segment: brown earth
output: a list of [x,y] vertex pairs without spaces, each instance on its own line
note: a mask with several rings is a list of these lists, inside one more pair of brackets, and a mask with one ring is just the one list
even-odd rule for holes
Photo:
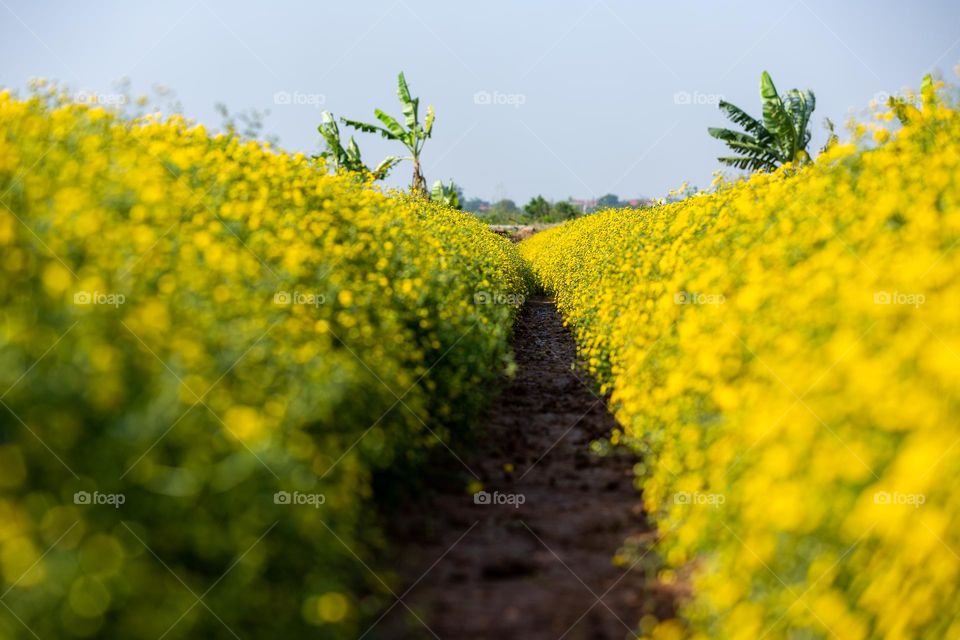
[[508,238],[512,242],[517,243],[530,237],[540,230],[532,225],[489,225],[490,231]]
[[[643,614],[671,617],[673,598],[655,588],[646,551],[655,536],[643,513],[639,493],[633,486],[632,467],[636,459],[619,449],[602,456],[591,452],[591,442],[605,438],[616,425],[604,402],[574,368],[576,346],[550,299],[528,300],[518,318],[513,343],[518,370],[485,416],[478,441],[460,461],[449,458],[458,470],[474,474],[495,503],[497,495],[504,504],[478,504],[459,482],[438,482],[416,501],[403,507],[390,519],[399,554],[395,566],[407,587],[396,593],[400,598],[364,636],[368,638],[403,638],[561,640],[632,638]],[[614,556],[622,549],[630,549],[625,562],[613,563]]]

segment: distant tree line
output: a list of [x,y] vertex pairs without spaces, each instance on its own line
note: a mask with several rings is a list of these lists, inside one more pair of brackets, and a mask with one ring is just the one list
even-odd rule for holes
[[583,200],[571,198],[559,201],[549,201],[541,195],[536,196],[520,208],[512,199],[502,199],[492,203],[480,198],[461,199],[463,210],[474,214],[486,222],[494,224],[525,224],[537,222],[560,222],[599,210],[611,208],[638,208],[653,205],[652,201],[646,198],[622,200],[615,194],[607,194],[599,198]]

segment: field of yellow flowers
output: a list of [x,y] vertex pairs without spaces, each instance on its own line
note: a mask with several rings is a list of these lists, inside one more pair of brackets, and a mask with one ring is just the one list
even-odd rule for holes
[[693,595],[676,620],[644,621],[643,630],[652,638],[844,638],[960,638],[960,278],[960,113],[951,97],[928,90],[915,98],[902,129],[892,125],[894,113],[876,112],[875,121],[858,127],[852,143],[834,146],[810,166],[762,174],[677,203],[640,211],[607,211],[540,233],[520,246],[543,287],[552,292],[576,336],[584,361],[604,386],[623,431],[613,436],[643,453],[637,469],[646,507],[658,522],[662,582],[690,584]]
[[423,463],[474,417],[488,382],[504,369],[515,308],[508,304],[475,304],[524,294],[527,275],[517,251],[468,215],[396,194],[389,197],[348,176],[330,176],[314,161],[231,136],[214,135],[177,117],[126,119],[99,107],[73,104],[49,86],[24,99],[0,92],[0,592],[0,603],[12,614],[0,617],[0,638],[39,637],[225,637],[238,628],[246,638],[357,637],[358,622],[380,608],[387,590],[372,559],[381,542],[368,509],[375,473],[390,466],[392,482]]

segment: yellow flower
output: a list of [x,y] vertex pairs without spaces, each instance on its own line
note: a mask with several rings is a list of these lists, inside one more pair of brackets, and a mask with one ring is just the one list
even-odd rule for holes
[[[75,103],[51,84],[37,83],[39,92],[22,100],[0,91],[0,194],[18,178],[4,200],[23,222],[0,205],[0,349],[5,407],[0,407],[0,575],[22,622],[41,636],[157,637],[164,632],[151,612],[183,609],[183,588],[144,549],[153,548],[189,582],[242,557],[243,588],[221,591],[218,616],[235,629],[251,619],[271,619],[270,634],[306,638],[322,623],[324,637],[355,638],[365,630],[353,603],[362,593],[365,612],[378,605],[363,564],[383,573],[373,560],[384,539],[371,523],[373,480],[379,469],[426,465],[439,442],[470,426],[508,358],[514,305],[473,305],[475,292],[523,295],[530,283],[529,271],[514,247],[472,216],[405,195],[383,193],[349,175],[329,175],[320,163],[230,135],[213,135],[182,117],[125,118],[115,111]],[[203,616],[179,620],[176,633],[193,638],[218,633]],[[318,593],[298,613],[299,594]]]
[[[681,618],[658,625],[652,637],[789,638],[793,637],[950,638],[960,626],[960,557],[960,505],[955,488],[960,478],[960,251],[948,248],[960,237],[960,112],[947,93],[910,98],[910,121],[894,133],[874,125],[856,127],[854,143],[834,145],[809,166],[759,174],[683,201],[644,210],[607,211],[587,216],[535,235],[520,245],[542,287],[552,292],[578,343],[581,359],[610,393],[615,415],[644,460],[638,467],[646,504],[663,536],[657,547],[665,564],[692,575],[693,601],[681,607]],[[860,140],[871,129],[874,141]]]

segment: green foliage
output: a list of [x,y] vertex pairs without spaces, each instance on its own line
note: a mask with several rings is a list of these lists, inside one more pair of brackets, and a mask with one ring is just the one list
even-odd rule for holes
[[363,163],[358,145],[351,135],[345,148],[342,143],[340,131],[335,119],[330,112],[324,111],[322,115],[322,123],[318,126],[318,130],[326,142],[326,150],[315,157],[324,159],[329,161],[336,170],[341,169],[370,175],[375,180],[381,180],[385,178],[393,167],[402,160],[395,156],[388,156],[375,169],[370,169]]
[[506,304],[475,304],[476,292],[523,294],[525,268],[513,248],[471,217],[416,198],[380,194],[345,176],[325,176],[308,160],[232,136],[212,136],[184,119],[125,121],[101,109],[73,104],[44,90],[43,96],[20,101],[0,90],[0,249],[4,258],[0,290],[0,552],[0,638],[246,638],[357,638],[390,597],[373,499],[375,473],[413,482],[429,456],[466,427],[509,358],[508,341],[515,308]]
[[529,219],[521,209],[519,209],[514,201],[509,199],[503,199],[494,203],[487,211],[480,214],[479,216],[484,222],[498,224],[521,224],[529,221]]
[[512,200],[505,199],[493,204],[486,212],[476,212],[485,222],[496,224],[525,224],[542,222],[544,223],[559,222],[573,218],[581,214],[581,210],[569,202],[563,201],[552,203],[540,195],[536,195],[520,210]]
[[599,210],[611,208],[618,208],[620,205],[620,200],[616,194],[609,193],[597,199],[596,205],[596,209]]
[[532,219],[538,220],[542,220],[550,216],[551,212],[551,205],[540,195],[539,195],[531,199],[531,201],[522,208]]
[[451,178],[448,186],[445,187],[439,179],[433,185],[430,195],[430,201],[457,209],[461,209],[461,191]]
[[736,155],[717,158],[721,163],[751,171],[775,169],[782,164],[790,162],[803,163],[809,161],[807,149],[811,136],[809,125],[810,117],[815,108],[815,95],[811,90],[792,89],[782,96],[778,93],[770,75],[765,71],[761,74],[760,91],[762,106],[762,121],[756,119],[737,106],[725,101],[720,101],[719,107],[732,122],[741,127],[743,131],[712,127],[708,128],[708,134],[724,142]]
[[553,214],[557,221],[560,221],[572,219],[576,217],[581,213],[579,209],[568,201],[558,201],[553,206]]
[[400,159],[412,160],[413,165],[413,175],[410,190],[415,193],[427,194],[426,180],[421,171],[421,153],[426,140],[431,137],[435,114],[432,106],[428,106],[423,124],[419,118],[419,98],[412,97],[403,73],[398,75],[398,97],[401,104],[405,125],[401,125],[396,119],[380,109],[374,109],[374,115],[381,124],[372,124],[345,118],[340,118],[343,123],[362,132],[380,134],[383,138],[402,143],[411,155]]

